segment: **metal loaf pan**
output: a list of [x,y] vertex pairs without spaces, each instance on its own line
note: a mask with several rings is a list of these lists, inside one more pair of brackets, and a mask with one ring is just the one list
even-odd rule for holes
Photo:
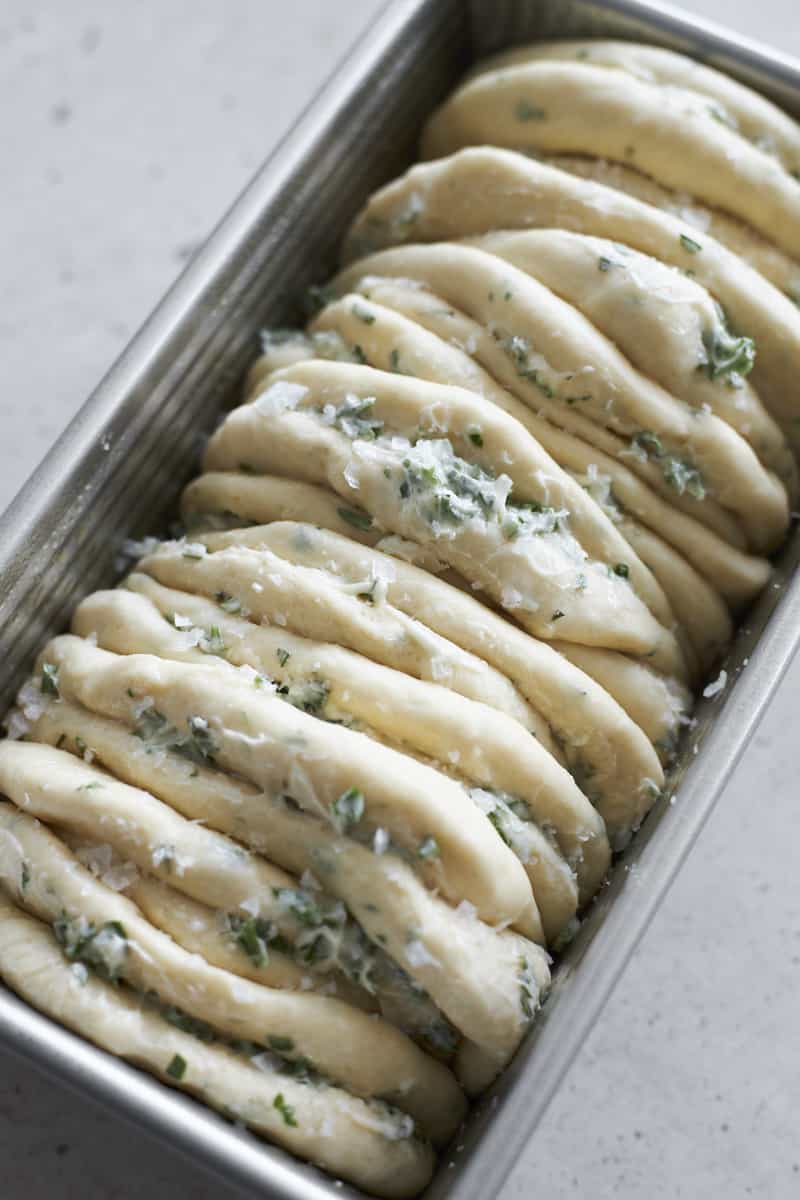
[[[114,559],[122,538],[165,528],[180,488],[196,469],[199,439],[234,395],[262,325],[297,319],[297,302],[306,286],[331,271],[345,226],[370,191],[410,163],[421,122],[474,58],[517,42],[544,37],[608,35],[653,41],[693,54],[753,85],[795,114],[800,114],[800,64],[671,9],[625,0],[399,0],[386,9],[302,116],[96,390],[0,522],[0,711],[10,702],[40,644],[65,626],[80,597],[116,579]],[[669,788],[677,801],[658,805],[616,869],[555,973],[553,991],[538,1022],[510,1068],[474,1111],[452,1154],[445,1154],[426,1200],[491,1200],[515,1163],[707,817],[800,641],[800,578],[791,579],[800,547],[796,530],[777,565],[775,579],[743,626],[727,663],[730,685],[712,704],[703,702]],[[0,988],[0,1044],[128,1117],[232,1184],[274,1200],[338,1200],[359,1195],[224,1122],[213,1113],[74,1036]]]

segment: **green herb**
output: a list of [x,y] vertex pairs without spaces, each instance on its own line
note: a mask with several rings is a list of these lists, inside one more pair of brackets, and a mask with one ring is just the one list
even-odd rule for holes
[[241,602],[230,594],[224,591],[218,591],[215,595],[215,599],[218,605],[225,611],[230,614],[236,614],[241,612],[242,607]]
[[180,1080],[184,1077],[187,1067],[187,1062],[181,1055],[175,1054],[166,1068],[166,1074],[176,1080]]
[[59,677],[57,665],[45,662],[42,667],[42,671],[40,685],[40,689],[43,694],[53,695],[59,698]]
[[311,893],[304,888],[273,888],[273,894],[283,908],[290,913],[302,924],[312,928],[320,926],[323,921],[322,911]]
[[360,344],[353,344],[351,352],[353,361],[360,365],[367,365],[367,357]]
[[77,735],[75,739],[76,748],[81,756],[85,755],[88,749],[87,744],[83,738]]
[[532,351],[529,342],[523,337],[519,335],[512,335],[504,339],[498,338],[502,348],[515,364],[518,376],[531,382],[548,398],[553,398],[555,394],[553,389],[536,368],[530,366],[529,357]]
[[191,1035],[206,1043],[214,1042],[218,1037],[212,1026],[198,1018],[193,1017],[177,1007],[168,1006],[161,1008],[161,1015],[169,1024],[183,1032]]
[[247,955],[256,967],[262,967],[268,963],[269,959],[268,945],[270,929],[269,924],[257,918],[243,918],[232,916],[229,921],[236,942]]
[[296,1119],[294,1109],[286,1102],[282,1093],[276,1095],[272,1105],[279,1111],[285,1124],[292,1127],[297,1127],[298,1123]]
[[76,791],[80,792],[97,789],[105,786],[101,781],[92,781],[79,786]]
[[752,371],[755,359],[755,348],[752,340],[745,336],[736,336],[722,322],[719,326],[704,330],[701,336],[705,357],[699,364],[698,370],[705,370],[711,380],[726,376],[734,383]]
[[283,1036],[269,1035],[267,1039],[267,1043],[270,1048],[276,1052],[291,1052],[294,1048],[294,1043],[291,1038]]
[[390,369],[395,372],[400,372],[399,359],[399,352],[396,347],[390,352],[389,361]]
[[72,918],[63,913],[53,924],[54,933],[68,959],[93,968],[104,978],[115,983],[123,972],[128,949],[127,935],[123,926],[117,921],[108,922],[99,928],[81,916]]
[[281,667],[285,666],[291,656],[290,652],[282,648],[278,648],[276,651],[276,656]]
[[333,422],[335,427],[351,439],[375,439],[383,429],[385,423],[380,419],[370,414],[375,404],[375,397],[359,398],[353,395],[348,395],[336,411]]
[[612,260],[605,256],[601,256],[598,260],[598,269],[602,272],[608,272],[614,264]]
[[524,955],[519,957],[518,970],[518,977],[520,988],[520,1005],[522,1013],[526,1020],[531,1020],[535,1014],[539,1001],[539,990],[527,959]]
[[366,532],[372,528],[372,518],[367,514],[356,510],[340,507],[337,510],[338,515],[345,521],[353,527]]
[[337,299],[337,292],[332,284],[326,285],[312,285],[307,288],[304,298],[304,307],[309,316],[314,316],[330,303]]
[[509,290],[505,290],[503,297],[504,301],[511,301],[513,293]]
[[214,625],[207,630],[206,635],[201,643],[201,648],[204,653],[225,657],[227,649],[220,630],[218,626]]
[[688,253],[695,254],[702,250],[701,244],[691,238],[687,235],[683,233],[679,235],[679,240],[681,245]]
[[706,488],[700,472],[690,462],[675,455],[667,453],[660,438],[651,431],[639,431],[632,439],[632,445],[642,452],[645,457],[649,457],[658,462],[665,480],[679,495],[685,492],[701,501],[706,495]]
[[424,860],[433,860],[440,857],[440,849],[438,843],[435,838],[431,836],[427,836],[419,845],[417,851],[418,857]]
[[356,303],[351,310],[355,317],[367,325],[372,325],[376,319],[374,315]]
[[527,99],[521,99],[516,105],[514,111],[516,118],[521,121],[541,120],[545,119],[547,115],[546,110],[532,104]]
[[467,435],[471,443],[478,447],[482,447],[484,443],[482,434],[480,430],[476,428],[472,428],[467,431]]
[[24,859],[21,864],[21,891],[25,892],[30,884],[31,878],[31,874],[29,864]]
[[306,679],[279,686],[276,693],[295,707],[304,712],[317,716],[321,714],[327,701],[330,689],[328,684],[324,680]]
[[247,475],[256,475],[259,473],[253,465],[247,462],[238,462],[238,471]]
[[554,611],[551,617],[551,621],[556,621],[566,616],[563,610],[558,609]]
[[625,563],[621,562],[615,564],[613,567],[614,574],[625,579],[629,578],[629,566]]
[[331,806],[331,813],[335,824],[340,833],[345,834],[363,818],[365,807],[365,799],[363,794],[357,787],[350,787],[337,798]]

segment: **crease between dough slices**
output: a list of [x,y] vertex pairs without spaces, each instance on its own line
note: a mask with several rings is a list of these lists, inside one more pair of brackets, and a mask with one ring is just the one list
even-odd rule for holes
[[[582,159],[563,160],[567,170],[501,148],[484,146],[465,149],[439,161],[420,164],[373,195],[353,224],[345,244],[344,262],[386,246],[410,240],[428,242],[482,235],[493,231],[556,227],[620,242],[681,270],[692,269],[695,278],[722,305],[737,332],[752,337],[758,350],[750,379],[766,407],[779,424],[796,454],[800,448],[800,412],[796,383],[796,365],[800,351],[800,312],[792,301],[744,261],[708,232],[700,236],[692,223],[654,205],[615,187],[570,173],[573,166],[595,173],[598,160]],[[700,253],[688,254],[682,236],[700,244]]]
[[[0,877],[7,888],[18,887],[24,862],[28,880],[20,896],[21,905],[39,918],[50,922],[82,919],[101,929],[113,922],[122,927],[125,949],[118,969],[138,990],[157,992],[162,1001],[174,1005],[234,1037],[262,1044],[270,1034],[291,1037],[295,1052],[357,1094],[390,1098],[419,1122],[426,1135],[438,1143],[451,1135],[464,1110],[457,1085],[448,1070],[425,1054],[393,1026],[329,997],[270,989],[231,975],[188,953],[144,919],[134,903],[100,883],[49,830],[12,805],[0,801]],[[358,1047],[369,1047],[368,1053],[358,1054]]]
[[[425,1186],[433,1171],[434,1157],[430,1147],[413,1137],[392,1135],[399,1126],[362,1101],[337,1088],[318,1090],[279,1073],[271,1067],[257,1067],[222,1047],[207,1045],[167,1024],[160,1016],[143,1008],[138,994],[106,983],[91,975],[83,983],[72,970],[51,932],[42,923],[16,907],[0,890],[0,975],[11,988],[40,1010],[104,1049],[149,1071],[166,1084],[179,1088],[242,1122],[277,1144],[387,1200],[409,1200]],[[275,1103],[278,1096],[284,1097],[284,1110],[296,1116],[296,1125],[288,1123]]]
[[422,135],[422,158],[436,158],[468,144],[492,144],[589,155],[623,162],[634,161],[640,171],[671,187],[686,190],[752,224],[795,257],[800,253],[800,184],[777,161],[714,118],[704,97],[685,89],[658,87],[615,71],[582,63],[538,62],[493,70],[464,84],[433,114]]
[[336,802],[355,787],[363,796],[364,828],[386,827],[398,844],[414,850],[429,835],[436,839],[441,855],[433,862],[420,862],[420,873],[457,903],[466,898],[491,922],[536,922],[538,917],[525,870],[459,786],[441,774],[341,726],[330,726],[268,694],[249,676],[238,671],[223,682],[217,667],[172,662],[149,655],[118,656],[67,634],[49,643],[40,659],[57,666],[61,694],[103,714],[136,723],[144,708],[154,707],[179,732],[201,731],[200,753],[269,790],[291,793],[295,802],[336,824]]
[[[709,497],[735,517],[753,548],[760,551],[776,546],[788,527],[788,505],[782,488],[762,467],[750,446],[713,413],[691,409],[633,368],[616,347],[579,312],[530,276],[493,255],[468,244],[441,243],[388,249],[358,261],[337,277],[336,288],[349,291],[364,277],[388,275],[414,279],[481,323],[503,358],[506,376],[515,392],[521,382],[534,391],[519,389],[520,396],[535,408],[552,398],[556,409],[578,407],[582,417],[631,441],[632,459],[642,458],[643,439],[656,436],[663,449],[656,451],[663,468],[673,463],[671,492],[693,496],[697,518],[705,521]],[[485,367],[485,350],[478,345],[474,352]]]
[[[506,377],[505,386],[467,352],[485,344],[487,357],[498,375],[494,344],[478,324],[446,306],[440,298],[396,281],[367,277],[363,284],[373,314],[388,313],[395,341],[420,377],[451,377],[504,409],[511,402],[518,418],[560,465],[573,475],[596,476],[608,479],[614,507],[621,507],[670,543],[715,587],[735,610],[752,600],[769,577],[770,567],[767,561],[745,554],[688,513],[675,508],[686,498],[672,492],[667,503],[663,478],[658,492],[658,479],[653,477],[653,464],[616,456],[625,450],[625,443],[612,434],[602,439],[605,450],[583,439],[588,424],[590,436],[597,427],[573,416],[562,429],[550,424],[553,414],[544,415],[527,409],[522,414],[507,388],[515,384]],[[317,325],[348,330],[346,308],[340,303],[328,306],[317,319]],[[361,339],[375,353],[372,338],[373,324]],[[411,329],[397,317],[414,323]]]
[[[540,948],[508,930],[498,932],[483,924],[468,905],[454,909],[426,889],[407,864],[389,854],[380,854],[338,835],[328,823],[288,805],[279,797],[263,793],[244,780],[187,760],[168,748],[156,756],[141,752],[140,742],[123,723],[98,716],[63,699],[47,705],[30,732],[51,745],[82,741],[103,765],[128,782],[147,789],[186,816],[230,835],[300,876],[307,870],[324,875],[327,890],[341,900],[372,938],[420,985],[460,1031],[491,1055],[508,1061],[529,1023],[520,1007],[519,962],[524,957],[541,992],[549,983],[548,963]],[[411,953],[416,941],[408,941],[411,930],[429,953]]]

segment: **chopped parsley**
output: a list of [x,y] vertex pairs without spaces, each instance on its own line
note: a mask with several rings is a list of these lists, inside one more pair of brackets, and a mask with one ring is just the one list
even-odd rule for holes
[[350,525],[355,528],[366,532],[372,528],[372,519],[368,514],[355,510],[343,507],[338,507],[337,512],[340,517]]
[[467,432],[467,436],[472,444],[478,447],[483,447],[484,443],[482,434],[479,428],[472,427]]
[[284,1036],[268,1035],[267,1041],[268,1047],[278,1053],[291,1052],[294,1048],[294,1043],[292,1039]]
[[705,499],[706,488],[700,471],[687,460],[666,451],[660,438],[654,432],[644,430],[636,433],[632,439],[632,445],[643,458],[650,458],[659,464],[665,481],[679,494],[687,493],[698,500]]
[[291,656],[290,652],[282,648],[278,648],[276,651],[276,656],[281,667],[284,667],[289,660]]
[[227,653],[227,648],[223,639],[219,626],[213,624],[207,631],[199,646],[204,653],[225,657]]
[[278,1093],[273,1102],[273,1106],[280,1113],[285,1124],[292,1127],[297,1127],[298,1123],[296,1119],[294,1108],[286,1102],[282,1093]]
[[21,882],[20,886],[23,893],[27,890],[31,880],[31,874],[29,864],[24,859],[21,864]]
[[561,619],[566,615],[563,610],[558,609],[553,612],[550,620],[554,622]]
[[45,662],[42,667],[40,686],[41,693],[49,695],[60,696],[59,687],[59,677],[57,665]]
[[627,579],[630,573],[628,564],[621,562],[614,564],[613,573],[619,577]]
[[365,799],[363,794],[357,787],[350,787],[337,798],[333,803],[330,810],[336,827],[340,833],[345,834],[359,822],[363,817],[365,809]]
[[418,857],[424,860],[434,860],[440,858],[440,849],[438,843],[435,838],[431,836],[427,836],[420,843],[417,850]]
[[719,326],[704,330],[701,336],[705,356],[698,365],[698,370],[705,371],[711,380],[727,376],[729,381],[734,385],[751,371],[755,360],[755,345],[749,337],[735,335],[722,320]]
[[225,611],[230,614],[237,614],[241,612],[242,606],[241,602],[230,594],[224,591],[218,591],[215,595],[216,603]]
[[334,285],[312,285],[307,288],[304,298],[304,307],[309,316],[314,316],[329,304],[337,299],[337,293]]
[[375,439],[382,431],[385,425],[382,420],[371,415],[371,411],[375,403],[375,397],[360,398],[350,393],[345,398],[342,404],[336,409],[333,419],[334,426],[351,439]]
[[282,685],[277,688],[277,694],[298,709],[311,715],[320,716],[329,697],[330,687],[324,680],[310,678]]
[[229,917],[229,926],[236,942],[256,967],[263,967],[268,963],[269,959],[268,945],[272,930],[270,924],[256,917],[242,918],[234,914]]
[[684,250],[692,254],[696,254],[702,250],[701,244],[682,232],[679,236],[680,243]]
[[389,357],[389,363],[390,369],[394,372],[400,372],[399,359],[399,352],[397,348],[393,348]]
[[605,256],[600,256],[598,260],[598,269],[602,272],[607,272],[615,265],[611,259]]
[[187,1062],[181,1055],[175,1054],[166,1068],[166,1074],[177,1081],[182,1080],[185,1074],[187,1067]]
[[124,927],[117,921],[107,922],[99,928],[82,916],[72,917],[62,914],[53,924],[53,931],[69,961],[81,963],[96,970],[99,975],[111,982],[116,982],[123,972],[128,950],[127,936]]
[[180,754],[199,765],[208,762],[213,762],[218,749],[204,717],[192,716],[187,719],[188,731],[183,733],[170,723],[165,715],[152,705],[139,714],[134,730],[134,735],[144,742],[148,753],[164,749],[170,750]]
[[520,99],[515,107],[514,112],[517,119],[524,122],[535,120],[541,120],[546,119],[547,115],[546,110],[538,106],[531,104],[527,99]]
[[552,398],[556,395],[550,384],[544,379],[539,370],[530,365],[530,357],[532,349],[527,339],[519,335],[511,335],[504,338],[495,332],[495,336],[504,351],[512,360],[520,377],[532,383],[548,398]]

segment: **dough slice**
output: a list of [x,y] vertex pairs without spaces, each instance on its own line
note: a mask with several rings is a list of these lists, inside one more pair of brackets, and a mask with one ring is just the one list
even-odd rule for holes
[[[212,908],[216,917],[215,933],[220,941],[221,917],[229,933],[230,958],[249,958],[258,968],[255,979],[270,986],[299,988],[319,971],[327,975],[327,992],[349,1000],[355,995],[361,1007],[371,1007],[362,987],[368,985],[375,958],[363,948],[363,936],[337,901],[326,895],[311,895],[295,877],[253,854],[231,839],[184,817],[145,790],[121,783],[110,774],[48,745],[7,741],[0,743],[0,787],[13,780],[5,789],[17,799],[23,794],[25,812],[58,826],[73,848],[80,842],[94,843],[95,853],[80,859],[88,865],[104,861],[96,852],[98,843],[141,871],[170,882],[177,891]],[[269,927],[270,937],[286,951],[272,949],[257,936],[257,925]],[[359,986],[354,989],[338,970],[337,943],[343,946],[342,968]],[[109,870],[100,877],[110,885],[114,872]],[[136,899],[135,884],[122,890]]]
[[[187,817],[229,834],[301,877],[306,871],[325,878],[326,890],[343,902],[376,944],[381,946],[414,982],[421,1007],[409,1023],[418,1037],[438,1048],[442,1040],[439,1020],[431,1019],[431,1000],[464,1035],[495,1060],[508,1061],[524,1033],[549,982],[546,956],[540,948],[508,930],[497,932],[482,923],[468,903],[453,909],[426,888],[406,863],[391,853],[380,853],[338,835],[328,823],[289,804],[283,796],[260,792],[244,780],[187,760],[168,748],[157,756],[140,752],[140,742],[123,723],[102,718],[63,699],[46,705],[30,731],[36,738],[93,755],[120,778],[152,792]],[[537,990],[521,991],[520,960]],[[377,991],[382,1002],[387,992],[384,985]]]
[[[576,788],[566,771],[520,727],[489,708],[451,694],[446,701],[441,689],[379,666],[335,646],[305,642],[286,633],[231,616],[208,600],[163,588],[145,575],[130,579],[138,594],[115,591],[95,594],[80,605],[73,618],[73,631],[84,636],[95,634],[101,647],[119,653],[149,653],[185,662],[217,662],[223,667],[249,666],[299,700],[323,679],[327,688],[326,719],[354,725],[392,748],[408,752],[455,778],[474,794],[476,801],[523,864],[530,879],[546,938],[552,941],[576,913],[578,893],[571,867],[541,829],[532,822],[527,798],[552,791],[570,793]],[[215,630],[221,654],[210,659],[198,647],[186,644],[195,637],[166,626],[175,613],[194,619],[193,630]],[[421,853],[437,856],[437,843],[426,841]]]
[[714,119],[735,130],[765,152],[775,156],[790,173],[800,170],[800,127],[788,115],[762,95],[725,74],[687,56],[664,48],[640,43],[594,39],[571,39],[541,42],[507,51],[479,63],[474,74],[523,63],[547,60],[584,62],[592,65],[619,69],[645,82],[688,90],[702,95],[709,100],[708,111]]
[[[422,378],[450,377],[503,408],[514,404],[514,412],[552,457],[574,475],[597,475],[608,480],[613,503],[609,506],[603,492],[593,489],[593,497],[613,520],[621,506],[669,542],[737,609],[752,601],[766,582],[770,569],[768,562],[744,554],[690,515],[690,510],[676,511],[674,505],[692,498],[670,490],[656,464],[631,458],[624,442],[571,411],[566,414],[520,411],[514,397],[471,356],[477,352],[502,376],[505,360],[492,338],[480,325],[449,307],[439,297],[397,281],[368,277],[363,284],[373,311],[389,313],[394,340],[415,372]],[[318,326],[347,329],[346,306],[341,303],[329,305],[317,319]],[[361,337],[371,354],[378,353],[368,334]],[[565,428],[556,428],[550,420],[563,421]],[[713,515],[728,520],[718,507]],[[732,532],[728,524],[722,524],[728,538]],[[703,516],[710,515],[706,499]]]
[[467,145],[484,143],[556,153],[584,154],[636,165],[637,169],[669,187],[685,190],[751,224],[794,257],[800,256],[800,184],[778,161],[714,118],[704,97],[687,89],[654,85],[619,72],[582,63],[534,62],[487,72],[462,85],[429,120],[422,138],[422,158],[436,158]]
[[156,991],[163,1003],[173,1005],[232,1037],[262,1044],[270,1037],[289,1038],[293,1048],[284,1052],[291,1058],[301,1057],[355,1094],[393,1099],[420,1124],[420,1129],[436,1143],[447,1141],[463,1116],[464,1104],[452,1074],[384,1020],[324,996],[269,989],[219,970],[185,951],[145,919],[131,901],[100,883],[50,831],[12,805],[0,804],[0,878],[6,888],[19,888],[20,903],[35,916],[54,924],[69,953],[97,965],[112,979],[123,978],[143,992]]
[[[728,251],[721,231],[714,223],[698,238],[695,209],[680,206],[686,219],[664,210],[660,197],[670,196],[635,171],[589,158],[558,160],[570,170],[598,174],[599,181],[578,177],[552,165],[495,147],[474,147],[439,161],[418,165],[373,195],[357,218],[345,244],[344,262],[387,245],[409,240],[430,242],[481,234],[499,229],[560,228],[610,239],[629,246],[683,271],[692,270],[695,278],[722,305],[735,331],[752,338],[759,349],[750,380],[796,453],[800,448],[800,428],[796,381],[797,363],[800,356],[800,313],[796,305],[779,292],[780,287],[800,296],[800,269],[788,266],[773,288],[760,273],[775,279],[762,261],[754,271],[742,257],[743,246],[736,244]],[[636,199],[616,177],[619,170],[656,192]],[[688,249],[689,242],[701,245],[699,253]]]
[[[234,412],[209,445],[208,462],[212,467],[231,468],[246,443],[257,470],[303,472],[309,482],[326,482],[349,503],[359,502],[383,529],[430,546],[475,586],[482,588],[537,636],[554,637],[556,621],[562,638],[653,656],[660,668],[682,673],[685,669],[676,640],[647,609],[624,577],[588,556],[571,531],[568,512],[527,499],[527,471],[521,467],[527,438],[518,424],[496,436],[499,417],[482,400],[441,385],[422,386],[386,372],[339,364],[309,363],[292,368],[291,385],[304,389],[303,408],[265,422],[255,403]],[[332,412],[344,412],[366,403],[387,432],[376,438],[340,432],[313,408],[314,403]],[[462,447],[479,426],[485,447],[478,455]],[[436,423],[431,436],[415,436],[416,421]],[[291,383],[287,377],[276,380],[264,396]],[[507,447],[519,447],[516,457]]]
[[[116,656],[68,634],[49,643],[39,660],[56,668],[60,694],[102,714],[133,723],[147,749],[156,754],[166,746],[178,745],[195,760],[211,760],[268,790],[287,791],[300,806],[321,816],[342,832],[372,836],[377,828],[386,828],[398,846],[408,848],[428,882],[457,902],[467,898],[490,922],[519,921],[535,906],[525,870],[460,787],[445,776],[354,731],[319,720],[276,697],[254,670],[231,672],[223,679],[218,668],[170,662],[150,655]],[[434,837],[441,853],[435,860],[418,858],[417,849],[427,837]]]
[[753,364],[757,349],[750,340],[732,334],[719,307],[700,284],[651,257],[605,239],[555,229],[491,234],[473,243],[527,272],[577,308],[624,353],[634,366],[692,408],[709,408],[751,445],[763,464],[777,475],[792,496],[797,494],[797,465],[782,433],[745,378]]
[[[714,498],[736,517],[754,550],[777,546],[788,524],[788,509],[784,489],[764,471],[750,447],[713,413],[693,411],[634,369],[616,348],[577,311],[529,276],[492,255],[469,245],[438,244],[386,250],[358,262],[337,277],[336,286],[340,291],[355,289],[364,277],[388,275],[414,279],[483,325],[500,354],[504,383],[535,410],[541,407],[540,397],[553,400],[556,408],[579,407],[581,416],[630,440],[630,454],[656,462],[673,494],[687,493],[696,500],[696,516],[703,521],[706,497]],[[484,366],[495,366],[484,361],[485,351],[479,344],[474,351]],[[291,373],[309,370],[304,364],[297,364]],[[327,368],[349,369],[341,364],[326,364]]]
[[254,1065],[220,1045],[208,1045],[166,1023],[160,1015],[143,1007],[141,997],[123,987],[114,987],[95,976],[76,973],[45,924],[22,912],[0,893],[0,974],[8,986],[39,1010],[104,1049],[149,1071],[168,1085],[185,1091],[295,1154],[373,1194],[392,1200],[410,1200],[426,1186],[435,1165],[431,1148],[416,1138],[407,1119],[350,1095],[339,1088],[318,1088],[281,1073],[266,1054]]

